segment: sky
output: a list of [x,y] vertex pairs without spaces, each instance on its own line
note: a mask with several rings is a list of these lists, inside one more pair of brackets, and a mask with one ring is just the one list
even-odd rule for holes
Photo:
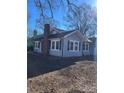
[[[34,0],[28,0],[27,5],[27,13],[29,13],[30,17],[27,23],[28,29],[28,30],[33,31],[35,29],[37,29],[35,23],[37,17],[38,19],[39,13],[39,12],[37,8],[36,8],[34,4]],[[66,9],[62,9],[58,8],[57,10],[54,10],[54,19],[59,23],[58,28],[66,30],[67,28],[66,29],[65,24],[64,17],[66,13]],[[91,5],[92,7],[96,7],[96,0],[73,0],[77,2],[73,2],[76,3],[78,5],[85,3]],[[40,32],[42,32],[42,30],[40,29],[37,30]]]

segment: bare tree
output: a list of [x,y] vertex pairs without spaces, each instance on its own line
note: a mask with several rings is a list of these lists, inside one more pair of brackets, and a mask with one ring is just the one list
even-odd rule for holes
[[[30,38],[32,33],[33,32],[31,32],[29,27],[27,27],[27,37]],[[27,24],[28,24],[31,17],[31,15],[29,11],[27,14]]]
[[54,10],[58,7],[57,2],[59,0],[34,0],[34,3],[35,5],[38,9],[40,14],[38,18],[36,20],[36,27],[44,28],[43,27],[43,25],[46,23],[48,23],[52,25],[52,26],[56,26],[56,23],[59,23],[55,20],[54,19]]
[[60,8],[61,6],[64,10],[65,7],[71,9],[74,5],[74,7],[78,7],[76,5],[69,1],[74,1],[72,0],[34,0],[34,3],[35,5],[38,9],[40,13],[40,15],[36,20],[36,27],[38,27],[42,28],[44,23],[48,23],[52,25],[53,26],[57,26],[55,25],[59,23],[54,19],[54,10]]
[[84,35],[94,35],[96,32],[96,22],[97,20],[96,15],[96,11],[90,7],[90,6],[86,4],[82,4],[81,6],[77,5],[72,1],[74,0],[34,0],[34,3],[35,5],[38,9],[40,14],[38,18],[36,20],[36,27],[44,28],[43,27],[43,25],[46,23],[48,23],[52,25],[53,26],[57,26],[58,22],[54,19],[54,10],[59,8],[60,7],[66,8],[67,9],[67,13],[66,17],[67,27],[71,28],[72,29],[77,29]]
[[80,31],[83,35],[94,35],[96,32],[96,22],[97,20],[96,15],[96,11],[88,5],[86,4],[84,4],[78,7],[74,7],[74,6],[70,8],[69,9],[68,14],[67,12],[66,18],[67,24],[69,28],[76,29]]

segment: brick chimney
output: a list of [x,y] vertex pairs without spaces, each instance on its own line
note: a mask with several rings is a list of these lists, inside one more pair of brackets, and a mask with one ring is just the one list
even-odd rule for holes
[[44,35],[43,46],[43,50],[44,56],[48,56],[49,52],[49,42],[48,38],[50,31],[50,24],[45,24],[44,27]]

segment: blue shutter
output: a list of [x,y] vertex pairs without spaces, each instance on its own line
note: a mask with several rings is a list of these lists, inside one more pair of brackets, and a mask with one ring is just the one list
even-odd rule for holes
[[81,49],[81,42],[79,42],[79,52]]
[[60,40],[59,44],[59,48],[61,51],[61,44],[62,40]]
[[67,44],[68,48],[67,50],[69,50],[69,43],[70,43],[68,39],[68,46]]

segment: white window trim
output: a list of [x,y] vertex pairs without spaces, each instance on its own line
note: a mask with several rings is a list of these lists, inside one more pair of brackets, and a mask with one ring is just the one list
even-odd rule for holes
[[37,49],[37,42],[39,41],[35,41],[35,49]]
[[[84,45],[85,47],[83,51],[90,51],[89,50],[89,43],[86,43],[85,41]],[[86,50],[86,45],[88,45],[88,49]]]
[[[40,49],[41,47],[41,42],[40,41],[35,41],[35,49],[36,49]],[[40,42],[40,47],[38,48],[38,43]]]
[[[59,47],[57,50],[56,47],[57,49],[56,42],[59,41],[60,43],[60,40],[51,40],[51,45],[50,50],[53,51],[60,51]],[[54,49],[52,49],[52,42],[56,43],[55,44]]]
[[[74,40],[70,40],[68,41],[73,42],[73,50],[70,50],[70,47],[69,50],[71,52],[79,52],[79,41]],[[75,48],[75,43],[78,43],[78,49],[76,51]]]

